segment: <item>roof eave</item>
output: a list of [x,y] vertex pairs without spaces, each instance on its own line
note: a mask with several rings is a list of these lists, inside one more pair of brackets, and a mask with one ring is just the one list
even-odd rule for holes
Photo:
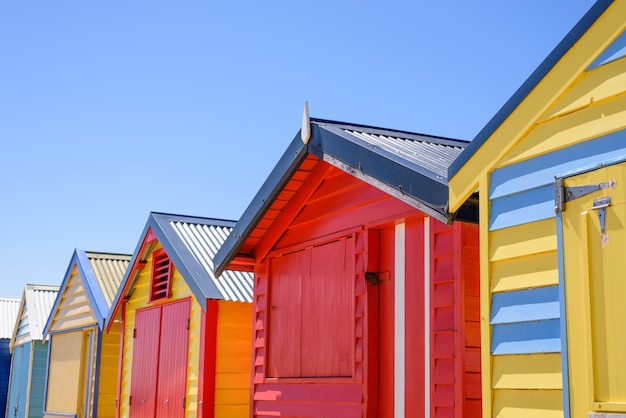
[[467,147],[451,165],[448,170],[448,178],[452,179],[480,148],[503,122],[510,116],[519,105],[560,60],[565,54],[581,37],[610,5],[615,0],[598,0],[578,22],[535,70],[530,76],[516,91],[511,97],[475,137]]
[[[214,269],[216,277],[220,276],[227,268],[231,260],[235,257],[249,235],[260,221],[288,181],[309,153],[307,145],[303,143],[298,132],[272,171],[240,218],[214,258]],[[319,134],[319,129],[313,125],[311,141]]]

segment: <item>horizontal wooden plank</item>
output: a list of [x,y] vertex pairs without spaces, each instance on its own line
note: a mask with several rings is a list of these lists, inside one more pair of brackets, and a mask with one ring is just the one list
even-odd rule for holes
[[490,232],[490,241],[489,260],[492,262],[520,257],[551,251],[556,251],[556,223],[555,218]]
[[[622,32],[622,34],[615,39],[590,65],[587,69],[587,72],[597,67],[604,65],[608,63],[626,56],[626,32]],[[620,86],[622,89],[625,84],[621,84]],[[623,59],[621,62],[626,63]]]
[[[562,148],[540,149],[544,152],[538,155],[527,156],[532,158],[497,169],[490,176],[489,200],[494,200],[501,197],[513,195],[528,190],[554,184],[554,177],[587,166],[594,164],[598,161],[614,159],[626,153],[626,130],[622,130],[607,134],[603,131],[598,132],[599,137]],[[537,135],[537,131],[541,132],[558,122],[550,122],[547,127],[541,126],[532,131],[531,135]],[[570,133],[569,140],[561,146],[571,145],[573,138],[579,138],[580,132],[575,134]],[[517,149],[533,142],[533,138],[529,137],[522,142]],[[571,130],[579,129],[580,120],[571,120],[575,125],[570,127]],[[543,142],[553,143],[553,137],[549,142],[547,137],[542,137]],[[560,131],[551,132],[545,136],[560,134]]]
[[214,414],[215,417],[249,417],[249,405],[221,405],[217,404],[219,405],[215,405]]
[[361,418],[363,415],[363,407],[359,404],[331,404],[319,402],[314,403],[304,402],[283,402],[255,401],[252,413],[256,417],[270,417],[283,416],[303,418],[333,417],[352,418]]
[[491,352],[496,355],[511,354],[548,353],[560,352],[561,348],[560,327],[560,320],[546,320],[542,321],[538,321],[500,325],[496,325],[492,327],[492,341]]
[[517,258],[504,260],[491,263],[491,291],[496,293],[558,284],[558,276],[557,251],[551,251]]
[[215,404],[230,405],[248,405],[250,398],[250,391],[245,389],[215,389]]
[[343,384],[325,383],[321,381],[310,383],[271,383],[259,384],[255,386],[254,395],[254,400],[277,401],[300,401],[323,402],[341,402],[352,403],[361,401],[363,394],[363,387],[359,384]]
[[494,325],[554,319],[560,318],[560,308],[558,286],[548,286],[539,288],[522,290],[510,292],[497,293],[492,296],[492,302],[490,323]]
[[604,66],[593,71],[587,73],[553,105],[541,117],[540,122],[574,111],[593,105],[594,102],[603,101],[624,90],[622,86],[626,85],[626,60],[621,60]]
[[552,184],[549,185],[496,199],[491,201],[490,213],[489,230],[492,231],[555,217],[554,204],[554,188]]
[[[626,95],[620,94],[603,101],[595,102],[589,106],[579,110],[550,120],[536,126],[516,148],[501,161],[501,165],[506,165],[530,159],[538,155],[548,160],[542,166],[550,169],[547,174],[554,176],[603,160],[613,159],[619,156],[615,153],[623,153],[626,143],[624,139],[624,121],[626,117]],[[612,146],[608,146],[605,141],[613,141]],[[558,156],[559,162],[553,159]],[[568,154],[572,160],[567,160]],[[590,143],[594,145],[584,145]]]
[[498,418],[563,418],[563,412],[562,391],[558,390],[495,390],[493,393],[493,417]]
[[494,356],[492,359],[492,384],[494,389],[562,389],[562,384],[561,355],[557,353],[551,353],[547,354],[534,354]]

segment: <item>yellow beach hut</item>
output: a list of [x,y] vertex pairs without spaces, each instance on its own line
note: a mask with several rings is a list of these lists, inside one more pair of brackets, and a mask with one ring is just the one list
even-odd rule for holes
[[49,338],[48,361],[43,417],[73,417],[80,418],[113,416],[115,409],[116,383],[119,345],[119,328],[113,329],[107,334],[103,334],[105,318],[130,260],[130,255],[92,252],[76,249],[72,257],[49,317],[44,328],[43,338]]
[[118,403],[117,416],[139,418],[169,417],[249,417],[251,339],[252,333],[252,273],[228,271],[217,280],[213,273],[213,257],[235,225],[234,221],[156,213],[151,212],[108,317],[107,329],[122,328],[118,384]]
[[624,417],[626,413],[626,305],[623,301],[626,285],[623,276],[624,249],[626,245],[626,12],[626,0],[599,0],[477,136],[449,169],[451,210],[455,211],[478,189],[480,195],[481,317],[484,417]]

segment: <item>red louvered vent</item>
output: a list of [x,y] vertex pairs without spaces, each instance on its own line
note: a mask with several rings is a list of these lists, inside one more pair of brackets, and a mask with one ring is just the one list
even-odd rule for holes
[[151,283],[150,301],[153,301],[170,297],[170,293],[172,272],[172,264],[170,259],[166,252],[162,249],[154,252],[153,257]]

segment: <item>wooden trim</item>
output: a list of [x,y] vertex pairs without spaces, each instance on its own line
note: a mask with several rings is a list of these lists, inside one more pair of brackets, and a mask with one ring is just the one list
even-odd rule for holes
[[[365,397],[364,395],[365,408],[367,412],[367,417],[375,417],[378,415],[379,351],[379,285],[368,285],[364,283],[366,295],[367,309],[365,313],[366,326],[364,346],[368,354],[364,359],[366,362],[364,369],[366,373],[364,383]],[[366,241],[364,245],[366,260],[366,271],[379,271],[379,231],[370,229],[366,231]]]
[[201,317],[200,344],[200,351],[198,381],[198,418],[213,418],[215,411],[215,391],[216,357],[217,331],[218,301],[213,299],[208,299],[206,305],[206,312],[202,310]]
[[118,356],[118,362],[117,383],[116,388],[115,411],[115,418],[120,418],[121,410],[122,379],[123,373],[125,338],[126,314],[127,304],[125,301],[122,305],[120,329],[120,338]]
[[394,417],[404,417],[405,413],[405,340],[405,309],[406,253],[406,226],[403,222],[395,226],[395,246],[394,261],[395,267],[394,296],[395,300],[394,313],[394,400]]

